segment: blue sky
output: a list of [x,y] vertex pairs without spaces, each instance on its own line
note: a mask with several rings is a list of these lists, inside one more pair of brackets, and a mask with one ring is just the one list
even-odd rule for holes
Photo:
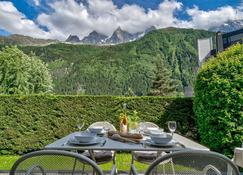
[[208,29],[221,25],[229,20],[239,20],[243,19],[243,1],[239,0],[112,0],[26,0],[18,0],[6,1],[0,0],[0,31],[0,35],[7,35],[13,33],[23,34],[35,37],[46,38],[53,38],[63,40],[70,34],[74,34],[83,37],[94,30],[104,34],[109,35],[119,26],[123,29],[132,33],[139,32],[151,26],[156,26],[157,28],[170,27],[168,26],[178,27]]
[[[26,15],[28,18],[33,19],[37,17],[39,13],[43,12],[48,12],[49,9],[47,4],[45,0],[40,0],[40,6],[36,6],[34,2],[35,1],[27,0],[11,0],[17,9]],[[233,7],[236,7],[240,5],[241,1],[239,0],[181,0],[177,2],[182,2],[185,7],[189,7],[190,8],[196,5],[197,6],[201,8],[199,9],[206,10],[213,10],[223,6],[229,5]],[[158,5],[163,1],[161,0],[113,0],[114,4],[116,4],[120,9],[123,5],[128,4],[136,4],[147,9],[149,8],[154,9],[158,8]],[[185,18],[189,16],[181,16]],[[79,1],[82,2],[81,0]]]

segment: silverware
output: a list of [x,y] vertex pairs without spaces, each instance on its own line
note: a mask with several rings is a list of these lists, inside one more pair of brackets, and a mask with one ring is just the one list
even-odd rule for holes
[[146,148],[146,140],[144,140],[143,143],[143,147]]
[[106,143],[106,139],[101,143],[101,147],[103,147]]

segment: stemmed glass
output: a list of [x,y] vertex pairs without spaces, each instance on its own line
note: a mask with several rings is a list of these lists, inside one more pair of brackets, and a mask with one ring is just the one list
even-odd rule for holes
[[80,121],[79,122],[77,125],[78,128],[81,133],[83,126],[84,128],[85,122],[81,121]]
[[172,138],[173,136],[173,134],[176,130],[177,126],[176,121],[169,121],[168,124],[168,128],[172,134]]
[[139,130],[140,134],[144,135],[142,134],[144,134],[144,129],[145,131],[146,127],[144,123],[145,122],[141,122],[139,125]]

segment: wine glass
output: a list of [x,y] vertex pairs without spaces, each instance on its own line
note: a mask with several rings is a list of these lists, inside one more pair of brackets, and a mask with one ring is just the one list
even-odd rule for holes
[[145,123],[143,122],[142,121],[139,125],[139,130],[142,135],[144,134],[144,130],[146,129]]
[[108,134],[111,129],[107,127],[104,127],[105,133],[108,137]]
[[173,134],[176,130],[177,126],[176,121],[169,121],[168,124],[168,128],[172,134],[172,138],[173,136]]
[[81,133],[83,126],[84,128],[85,122],[81,121],[80,121],[77,125],[78,128]]

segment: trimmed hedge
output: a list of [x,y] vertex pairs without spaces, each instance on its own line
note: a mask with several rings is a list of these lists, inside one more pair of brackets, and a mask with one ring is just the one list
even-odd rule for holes
[[243,120],[242,105],[243,89],[242,91],[243,83],[243,45],[238,44],[217,55],[217,57],[211,59],[203,65],[198,74],[197,81],[196,79],[194,108],[201,138],[203,143],[205,143],[213,150],[223,153],[227,155],[231,155],[235,147],[240,147],[243,141]]
[[31,151],[41,149],[46,145],[76,130],[77,130],[76,123],[79,118],[85,120],[86,127],[92,123],[98,121],[108,121],[112,123],[118,128],[119,115],[122,109],[122,104],[127,102],[128,114],[133,112],[136,109],[142,121],[151,121],[157,123],[162,127],[167,128],[166,122],[169,120],[176,120],[178,123],[178,131],[186,135],[188,134],[192,137],[196,138],[195,120],[192,108],[192,98],[172,98],[150,97],[125,97],[103,96],[71,96],[37,95],[35,96],[0,96],[0,154],[22,154]]

